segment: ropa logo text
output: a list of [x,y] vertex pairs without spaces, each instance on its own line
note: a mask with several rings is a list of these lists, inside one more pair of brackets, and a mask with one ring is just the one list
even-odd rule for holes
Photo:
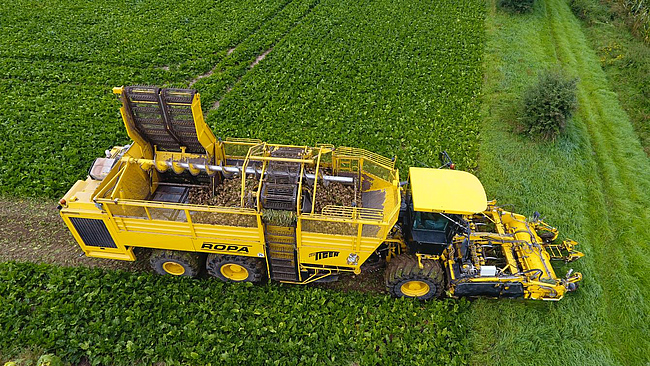
[[317,261],[322,259],[338,257],[340,253],[341,252],[335,251],[323,251],[319,252],[310,253],[308,257],[315,257],[316,262]]
[[249,253],[249,250],[247,246],[229,245],[219,244],[207,243],[203,243],[201,248],[204,249],[218,251],[224,251],[242,253]]

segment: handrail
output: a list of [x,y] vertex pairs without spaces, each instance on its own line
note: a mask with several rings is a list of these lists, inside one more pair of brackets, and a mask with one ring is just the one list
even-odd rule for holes
[[330,220],[334,219],[341,222],[360,223],[375,225],[387,225],[388,223],[384,219],[383,211],[379,209],[329,205],[322,209],[322,214],[304,214],[299,217],[301,218],[311,220]]
[[241,183],[240,200],[241,201],[240,206],[244,208],[245,192],[246,172],[246,168],[250,160],[252,154],[255,153],[255,148],[261,148],[263,152],[267,143],[262,143],[250,147],[242,165],[242,173],[241,177],[242,181]]
[[263,141],[259,139],[243,138],[239,138],[227,137],[225,141],[226,143],[243,144],[259,144],[263,142]]
[[125,199],[115,199],[115,200],[103,198],[97,198],[96,203],[102,203],[129,206],[153,208],[159,208],[179,210],[185,210],[221,213],[234,214],[257,215],[257,210],[250,208],[231,207],[223,206],[213,206],[189,204],[173,203],[168,202],[148,201]]
[[372,161],[373,163],[390,170],[394,170],[395,164],[395,160],[375,153],[364,149],[359,148],[347,147],[338,147],[333,151],[337,158],[363,158]]
[[320,166],[321,158],[323,152],[323,148],[322,145],[319,149],[319,152],[314,175],[315,176],[313,186],[312,205],[311,214],[314,214],[315,209],[316,205],[315,203],[316,199],[316,194],[318,179],[318,175]]
[[300,215],[301,211],[301,205],[302,191],[303,177],[305,165],[301,163],[300,169],[300,173],[297,191],[296,204],[297,215]]

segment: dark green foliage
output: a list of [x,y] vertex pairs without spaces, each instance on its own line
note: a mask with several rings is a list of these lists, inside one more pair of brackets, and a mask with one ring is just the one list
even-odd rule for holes
[[245,75],[221,101],[220,108],[207,114],[207,120],[218,136],[251,137],[281,143],[327,143],[364,148],[389,157],[396,156],[403,177],[406,168],[421,161],[435,166],[438,152],[447,149],[462,170],[476,167],[484,37],[484,4],[480,1],[397,2],[393,1],[346,1],[322,0],[268,55],[265,60]]
[[86,356],[92,364],[129,365],[163,362],[167,365],[190,364],[194,365],[319,364],[349,365],[402,364],[463,365],[469,349],[460,315],[468,308],[468,302],[451,300],[427,302],[398,300],[385,296],[355,293],[337,293],[316,288],[272,285],[228,284],[216,281],[80,268],[60,268],[44,265],[5,263],[0,265],[0,354],[9,357],[28,347],[38,347],[45,352],[53,353],[76,365]]
[[554,140],[558,135],[564,131],[568,120],[577,107],[577,78],[571,78],[565,75],[565,73],[559,70],[550,70],[541,73],[536,84],[531,85],[525,92],[523,99],[523,115],[521,119],[527,134],[549,140]]
[[606,22],[610,20],[612,16],[605,5],[599,1],[595,0],[569,0],[569,5],[573,13],[580,19],[589,23],[598,22]]
[[[175,2],[145,0],[132,5],[109,0],[72,6],[65,1],[12,6],[0,18],[0,29],[6,36],[0,39],[0,94],[0,134],[6,143],[0,145],[0,193],[21,195],[59,197],[78,179],[84,178],[92,161],[113,145],[129,143],[118,111],[119,103],[110,91],[113,86],[139,84],[186,87],[198,76],[213,72],[191,86],[200,91],[207,120],[218,137],[258,137],[271,142],[298,144],[328,143],[365,148],[387,156],[397,156],[401,170],[419,161],[434,162],[439,150],[447,149],[463,170],[476,167],[484,37],[484,3],[478,0],[426,2],[304,0],[255,2],[226,0],[218,3],[194,0],[180,8]],[[271,49],[267,57],[251,70],[255,58]],[[209,110],[220,100],[219,110]]]
[[533,8],[535,0],[498,0],[499,8],[509,12],[522,14],[531,12]]

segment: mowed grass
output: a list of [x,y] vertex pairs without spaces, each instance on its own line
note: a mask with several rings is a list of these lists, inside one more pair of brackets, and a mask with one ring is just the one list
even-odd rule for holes
[[[472,364],[528,365],[643,365],[650,361],[650,313],[648,273],[650,265],[648,220],[650,216],[650,166],[632,126],[611,88],[594,51],[590,48],[579,23],[564,2],[559,0],[538,0],[533,15],[511,16],[497,11],[492,0],[487,23],[488,37],[483,125],[480,152],[480,176],[490,196],[515,205],[518,211],[528,214],[538,210],[565,235],[579,241],[586,257],[569,266],[583,273],[585,279],[577,292],[569,294],[560,303],[540,303],[481,300],[473,303],[469,318],[472,348],[478,351],[472,357]],[[564,135],[555,143],[532,141],[517,134],[517,119],[520,96],[525,87],[535,81],[538,71],[560,65],[580,80],[578,87],[580,107]]]

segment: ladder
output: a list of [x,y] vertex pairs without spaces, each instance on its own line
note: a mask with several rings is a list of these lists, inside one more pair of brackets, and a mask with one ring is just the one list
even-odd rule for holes
[[265,234],[270,273],[271,279],[281,281],[299,281],[296,244],[296,228],[283,226],[265,225]]

